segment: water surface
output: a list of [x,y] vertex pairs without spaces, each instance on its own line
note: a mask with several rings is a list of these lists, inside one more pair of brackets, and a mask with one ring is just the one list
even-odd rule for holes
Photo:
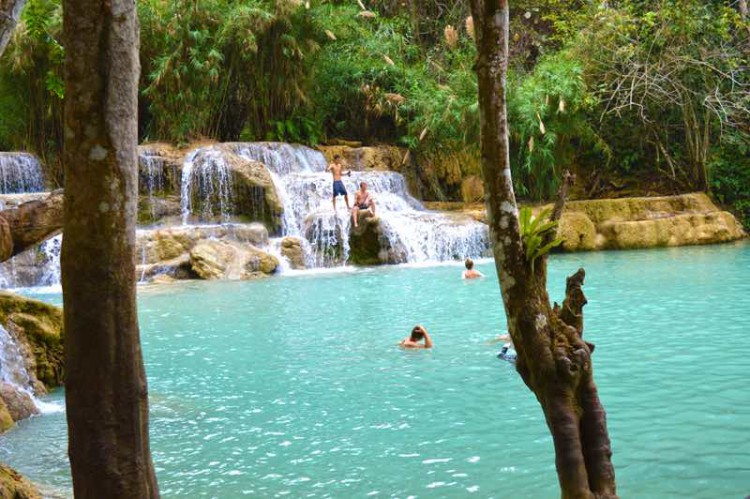
[[[163,497],[460,497],[473,493],[478,497],[558,498],[552,443],[538,405],[511,365],[495,358],[497,347],[486,343],[505,327],[492,263],[478,266],[489,278],[476,282],[461,281],[459,266],[395,267],[270,279],[256,282],[194,282],[140,289],[140,316],[152,407],[152,447]],[[565,277],[583,265],[587,271],[586,338],[598,345],[594,357],[596,378],[608,416],[620,496],[625,497],[743,497],[750,493],[750,402],[747,371],[750,342],[750,244],[554,256],[550,267],[551,296],[561,300]],[[0,458],[40,482],[68,489],[64,414],[26,420],[0,439]],[[433,351],[402,351],[395,345],[416,322],[429,328],[436,346]]]

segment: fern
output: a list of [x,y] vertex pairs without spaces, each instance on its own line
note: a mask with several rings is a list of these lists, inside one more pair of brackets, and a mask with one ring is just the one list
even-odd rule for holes
[[551,209],[544,209],[536,218],[533,215],[530,207],[524,207],[520,209],[519,219],[522,239],[524,247],[526,259],[530,265],[533,274],[536,259],[549,253],[554,247],[558,246],[562,243],[561,239],[557,238],[547,244],[543,244],[548,232],[557,229],[558,222],[549,220]]

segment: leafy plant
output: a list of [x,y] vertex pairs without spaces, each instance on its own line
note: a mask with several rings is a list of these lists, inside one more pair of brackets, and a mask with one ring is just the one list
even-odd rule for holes
[[561,239],[557,238],[546,244],[543,243],[549,233],[557,228],[558,222],[549,220],[551,209],[546,209],[542,211],[534,218],[531,208],[527,206],[521,208],[519,215],[520,228],[523,242],[526,259],[531,266],[532,274],[534,271],[535,260],[549,253],[553,248],[558,246],[562,243]]

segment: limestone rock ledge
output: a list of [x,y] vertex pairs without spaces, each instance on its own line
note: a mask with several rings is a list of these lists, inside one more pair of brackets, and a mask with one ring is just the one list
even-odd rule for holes
[[162,229],[137,231],[136,256],[140,263],[137,267],[137,277],[143,281],[155,281],[164,282],[170,279],[252,279],[273,274],[279,265],[278,258],[259,248],[268,244],[268,230],[261,224],[229,224],[210,226],[180,226]]
[[704,193],[692,193],[678,196],[572,201],[567,204],[560,225],[560,236],[563,240],[562,249],[570,251],[613,249],[629,249],[721,243],[735,241],[746,236],[741,225],[731,213],[719,210]]

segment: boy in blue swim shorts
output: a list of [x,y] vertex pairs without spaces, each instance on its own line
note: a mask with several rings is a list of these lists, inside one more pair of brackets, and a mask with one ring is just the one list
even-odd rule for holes
[[329,164],[325,171],[331,171],[333,178],[333,195],[332,202],[334,211],[336,211],[336,200],[337,196],[342,195],[344,196],[347,209],[350,209],[348,194],[342,180],[342,173],[351,176],[351,170],[345,173],[343,173],[343,167],[341,163],[341,155],[335,155],[332,163]]

